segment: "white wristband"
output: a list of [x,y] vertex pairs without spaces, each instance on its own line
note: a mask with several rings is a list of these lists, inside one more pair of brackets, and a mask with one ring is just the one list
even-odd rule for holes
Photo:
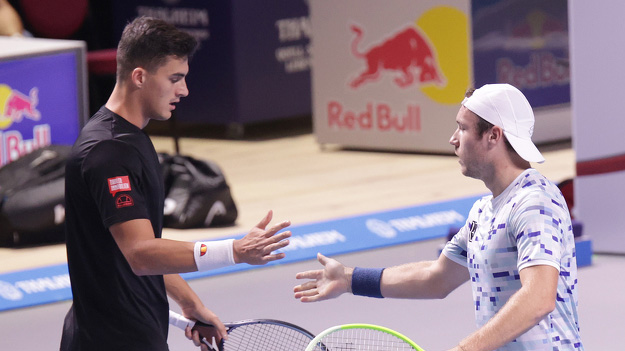
[[205,271],[233,265],[235,264],[233,250],[233,245],[234,239],[227,239],[227,240],[203,242],[196,242],[194,248],[194,258],[198,271]]
[[169,313],[169,324],[171,324],[183,330],[185,330],[187,326],[191,327],[192,329],[195,324],[195,321],[190,320],[179,314],[170,310]]

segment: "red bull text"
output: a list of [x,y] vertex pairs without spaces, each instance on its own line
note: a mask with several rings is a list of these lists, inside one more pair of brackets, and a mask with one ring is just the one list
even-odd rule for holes
[[570,84],[570,74],[568,66],[558,62],[558,60],[551,52],[544,52],[540,53],[535,53],[531,54],[529,63],[525,66],[516,66],[510,58],[502,58],[497,61],[497,81],[512,84],[520,89],[527,88],[549,87],[556,85]]
[[350,130],[370,130],[404,132],[421,132],[421,118],[420,107],[417,105],[407,105],[407,110],[401,112],[393,111],[390,105],[383,103],[367,103],[365,108],[360,111],[356,111],[344,108],[340,102],[334,101],[328,102],[328,124],[330,128]]
[[23,139],[22,135],[19,131],[13,130],[4,132],[0,131],[0,166],[14,161],[23,156],[35,150],[51,144],[51,133],[50,126],[46,124],[33,126],[33,139]]

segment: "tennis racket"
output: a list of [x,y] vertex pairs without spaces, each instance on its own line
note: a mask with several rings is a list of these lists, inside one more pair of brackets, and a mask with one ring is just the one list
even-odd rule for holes
[[418,345],[402,334],[388,328],[370,324],[347,324],[329,328],[317,335],[308,345],[304,351],[341,351],[345,350],[356,351],[363,351],[367,350],[376,351],[395,351],[412,350],[424,351]]
[[227,329],[228,336],[228,340],[220,340],[218,335],[214,326],[198,321],[192,321],[177,313],[169,310],[169,322],[183,330],[188,326],[199,332],[203,343],[208,345],[210,350],[229,351],[297,351],[304,350],[314,336],[314,335],[302,328],[293,324],[277,320],[267,319],[254,319],[228,323],[224,323]]

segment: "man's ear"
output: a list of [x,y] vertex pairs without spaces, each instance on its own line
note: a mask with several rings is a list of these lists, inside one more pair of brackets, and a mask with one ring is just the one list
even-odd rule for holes
[[504,136],[503,130],[501,127],[497,126],[493,126],[489,132],[489,142],[493,142],[494,143],[500,141],[502,141]]
[[147,72],[144,68],[138,67],[131,72],[131,80],[134,85],[138,88],[141,88],[145,81]]

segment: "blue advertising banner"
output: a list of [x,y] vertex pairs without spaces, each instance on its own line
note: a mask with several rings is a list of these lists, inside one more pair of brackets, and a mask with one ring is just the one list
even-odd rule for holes
[[[285,259],[262,266],[241,264],[209,271],[182,274],[183,279],[188,280],[314,259],[318,253],[330,256],[397,245],[431,239],[445,239],[450,231],[465,225],[466,217],[474,202],[481,196],[475,196],[456,200],[397,209],[289,227],[293,234],[290,240],[290,245],[281,250],[286,253]],[[10,273],[0,274],[0,311],[14,309],[72,299],[70,280],[66,263],[54,266]],[[589,239],[583,237],[576,241],[578,268],[591,264],[592,247]],[[415,261],[430,258],[414,257]],[[241,238],[243,234],[231,238]]]
[[79,133],[82,119],[79,112],[77,69],[77,58],[74,52],[20,58],[14,60],[0,61],[0,165],[4,165],[38,148],[52,144],[73,144]]
[[125,24],[138,16],[148,16],[162,19],[191,34],[198,40],[200,46],[190,63],[190,72],[186,79],[190,93],[176,109],[176,118],[181,121],[222,124],[258,122],[311,114],[311,87],[309,49],[311,31],[308,15],[307,1],[301,0],[281,0],[272,2],[184,0],[172,1],[139,0],[127,1],[117,0],[112,3],[117,35],[119,39]]
[[526,96],[533,107],[556,105],[570,102],[569,41],[567,7],[567,0],[544,1],[540,0],[472,0],[473,52],[475,87],[490,83],[508,83],[520,89]]
[[[285,264],[316,258],[318,252],[331,256],[345,253],[378,248],[418,241],[446,237],[450,229],[464,225],[466,215],[478,197],[471,197],[457,200],[404,208],[290,227],[293,235],[290,239],[290,245],[283,249],[287,257],[277,262],[271,262],[267,266]],[[67,263],[55,266],[4,274],[0,274],[0,311],[71,299],[72,297]],[[241,264],[209,271],[181,274],[187,280],[265,267]],[[232,237],[240,238],[245,234]]]
[[72,298],[71,287],[67,264],[65,264],[48,267],[5,274],[0,276],[0,311],[37,305],[60,301],[68,300]]
[[[286,253],[286,259],[269,264],[280,264],[316,258],[318,252],[330,256],[369,249],[379,248],[406,243],[437,238],[445,237],[451,228],[458,228],[464,225],[468,213],[473,204],[479,197],[472,197],[464,199],[406,208],[339,219],[330,221],[297,226],[290,228],[293,234],[290,240],[290,245],[281,251]],[[236,265],[215,270],[208,274],[215,274],[226,273],[250,269],[248,265]],[[184,279],[206,276],[208,272],[196,272],[183,274]]]

